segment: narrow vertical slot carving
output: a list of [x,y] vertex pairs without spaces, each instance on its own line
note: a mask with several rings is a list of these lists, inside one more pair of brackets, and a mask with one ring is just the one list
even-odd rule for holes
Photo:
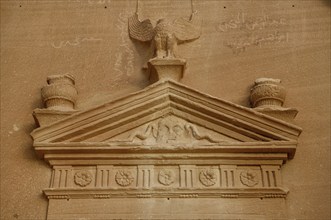
[[64,187],[68,187],[68,169],[66,169],[65,172],[65,176]]
[[180,182],[179,180],[180,187],[183,187],[183,178],[180,166],[179,167],[179,178]]
[[267,177],[268,187],[272,186],[271,185],[271,181],[270,178],[269,171],[266,171]]
[[62,177],[62,170],[59,170],[59,185],[57,186],[61,187]]
[[188,183],[187,176],[187,170],[184,170],[185,182],[185,187],[187,187],[187,181]]
[[100,184],[98,177],[99,179],[99,172],[100,172],[98,168],[97,169],[95,176],[95,185],[94,183],[95,187],[98,187],[98,184]]
[[101,187],[104,187],[104,170],[101,170]]
[[263,169],[259,170],[261,171],[261,173],[262,179],[261,177],[262,181],[262,186],[265,186],[265,180],[264,175],[265,177]]
[[146,187],[146,170],[143,170],[143,187]]
[[275,171],[272,171],[273,180],[275,181],[273,181],[274,183],[275,188],[277,185],[277,183]]
[[108,175],[108,171],[109,170],[105,169],[103,171],[103,187],[107,187]]
[[230,171],[231,173],[232,187],[234,187],[234,171]]
[[55,170],[52,170],[51,180],[50,184],[50,188],[53,188],[54,186]]
[[151,185],[151,170],[148,170],[148,187],[152,186]]
[[61,174],[59,170],[56,169],[55,172],[54,178],[54,182],[53,187],[60,187],[60,175],[61,177],[60,173]]
[[111,171],[107,170],[107,187],[109,187],[110,183],[109,185],[110,176],[110,172]]
[[222,169],[219,169],[219,175],[220,173],[219,177],[220,176],[219,182],[220,180],[220,185],[222,188],[222,183],[223,179],[222,174]]

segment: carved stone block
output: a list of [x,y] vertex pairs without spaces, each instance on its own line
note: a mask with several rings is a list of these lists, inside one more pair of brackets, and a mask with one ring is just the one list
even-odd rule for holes
[[183,78],[186,66],[186,61],[183,59],[174,58],[172,59],[164,59],[154,58],[149,61],[148,64],[150,75],[150,80],[152,83],[161,80],[171,80],[178,81],[182,78]]

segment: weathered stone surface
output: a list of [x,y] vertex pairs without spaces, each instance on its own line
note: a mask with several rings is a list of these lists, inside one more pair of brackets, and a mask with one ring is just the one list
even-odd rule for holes
[[[82,218],[101,217],[96,214],[82,216],[79,210],[93,211],[101,209],[109,213],[104,219],[117,218],[169,218],[176,212],[177,218],[201,219],[210,214],[209,218],[222,219],[248,218],[253,219],[287,218],[304,219],[330,219],[330,24],[330,5],[327,0],[307,1],[192,1],[203,19],[200,38],[188,44],[179,45],[178,54],[187,60],[187,69],[181,83],[214,96],[249,108],[249,93],[255,79],[262,77],[280,79],[288,94],[284,106],[295,107],[300,111],[294,122],[304,128],[294,158],[282,166],[282,184],[291,190],[286,199],[280,198],[198,198],[194,195],[183,194],[181,198],[142,198],[150,195],[139,194],[140,198],[130,198],[125,201],[109,197],[109,194],[97,194],[92,206],[88,199],[73,199],[55,194],[50,201],[48,214],[50,219],[65,213],[70,213],[71,218]],[[37,108],[41,108],[40,91],[48,75],[71,72],[75,77],[79,92],[77,109],[86,110],[142,89],[150,82],[142,68],[153,55],[153,49],[146,45],[131,41],[127,36],[127,18],[135,12],[135,2],[131,1],[26,1],[1,1],[1,193],[1,219],[46,219],[47,200],[42,194],[42,190],[47,187],[51,178],[51,168],[33,153],[32,141],[28,135],[35,128],[31,112]],[[140,19],[150,18],[154,24],[160,17],[167,16],[171,20],[191,13],[190,1],[160,1],[140,1]],[[259,186],[262,182],[256,171],[238,170],[238,183],[248,188]],[[85,172],[78,184],[71,182],[76,189],[89,188],[95,183],[93,178],[89,181],[89,172],[94,178],[95,172],[106,173],[109,168],[98,165]],[[159,172],[174,169],[166,166],[154,169],[154,182],[165,188],[177,183],[177,171],[173,170],[173,178],[159,180]],[[197,182],[203,187],[210,189],[217,187],[213,173],[207,173],[211,180],[206,187],[200,180],[200,173],[206,170],[217,170],[221,167],[203,167],[196,172]],[[152,168],[141,164],[139,170],[141,174]],[[101,188],[106,185],[105,180],[96,179]],[[82,169],[77,165],[74,175]],[[234,197],[233,193],[222,196]],[[141,209],[145,214],[135,212]]]
[[[43,190],[49,201],[56,199],[71,199],[73,204],[85,199],[92,207],[96,199],[107,199],[116,198],[125,201],[131,198],[140,198],[148,200],[158,198],[181,198],[185,201],[195,199],[195,206],[199,206],[202,198],[233,198],[237,199],[254,198],[285,198],[289,190],[283,186],[280,172],[282,164],[294,157],[298,138],[302,130],[293,124],[262,114],[245,107],[210,96],[178,82],[183,72],[182,68],[173,67],[180,60],[167,57],[158,57],[149,61],[158,76],[155,83],[140,91],[92,108],[74,113],[67,117],[56,120],[52,114],[44,115],[45,119],[49,116],[48,124],[34,130],[31,134],[34,140],[33,145],[37,153],[53,167],[50,188]],[[42,89],[42,96],[46,105],[46,110],[68,111],[73,109],[77,93],[74,87],[73,77],[69,75],[48,76],[48,85]],[[281,110],[285,97],[285,89],[278,85],[280,80],[262,78],[255,81],[250,98],[253,106],[263,110],[267,105]],[[75,209],[76,216],[89,216],[93,219],[104,218],[117,218],[115,214],[110,215],[101,208],[90,211]],[[61,214],[48,214],[47,219],[72,219],[71,212],[62,211]],[[163,216],[168,219],[178,218],[182,216],[177,210],[170,215]],[[204,218],[221,216],[220,210],[213,215],[204,210]],[[142,218],[150,218],[143,210],[135,211]],[[47,213],[51,213],[60,207],[49,206]],[[152,216],[163,215],[159,210],[153,210]],[[123,218],[132,218],[129,214],[124,214]],[[41,125],[35,112],[36,123]],[[243,212],[241,218],[247,218]],[[195,218],[200,218],[198,213]]]

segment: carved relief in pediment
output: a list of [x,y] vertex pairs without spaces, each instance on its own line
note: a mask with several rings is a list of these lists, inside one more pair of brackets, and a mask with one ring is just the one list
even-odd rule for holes
[[194,146],[192,145],[203,144],[205,145],[209,144],[222,143],[237,142],[237,140],[231,138],[211,130],[187,121],[183,119],[173,116],[167,116],[156,120],[143,125],[119,135],[112,138],[108,141],[116,141],[130,143],[149,145],[187,145]]

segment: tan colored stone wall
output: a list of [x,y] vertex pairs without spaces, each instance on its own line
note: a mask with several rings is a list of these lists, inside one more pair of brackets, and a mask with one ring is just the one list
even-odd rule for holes
[[[283,166],[283,182],[291,190],[276,216],[300,219],[330,219],[330,39],[330,5],[328,0],[294,1],[248,1],[194,0],[194,7],[201,13],[203,20],[202,36],[196,42],[179,47],[179,54],[187,59],[188,69],[182,82],[201,91],[238,104],[248,106],[249,90],[257,77],[281,78],[288,92],[285,106],[298,108],[299,112],[296,122],[303,130],[295,157]],[[86,108],[143,88],[148,84],[147,76],[141,68],[151,56],[146,45],[132,42],[127,36],[127,17],[135,11],[135,1],[110,0],[34,1],[1,1],[1,219],[45,219],[47,208],[47,200],[42,194],[42,189],[49,187],[50,171],[48,165],[36,156],[32,148],[32,141],[29,134],[35,127],[31,112],[36,108],[41,107],[40,91],[48,75],[70,73],[75,76],[79,95],[78,108]],[[139,12],[142,18],[151,18],[154,22],[161,16],[176,17],[190,14],[190,1],[157,0],[141,0]],[[252,207],[252,216],[258,216],[260,209]],[[262,25],[259,21],[269,15],[268,24]],[[266,207],[276,204],[268,199]],[[237,20],[242,28],[232,24]],[[239,203],[248,208],[245,200]],[[231,213],[231,208],[226,209]]]

